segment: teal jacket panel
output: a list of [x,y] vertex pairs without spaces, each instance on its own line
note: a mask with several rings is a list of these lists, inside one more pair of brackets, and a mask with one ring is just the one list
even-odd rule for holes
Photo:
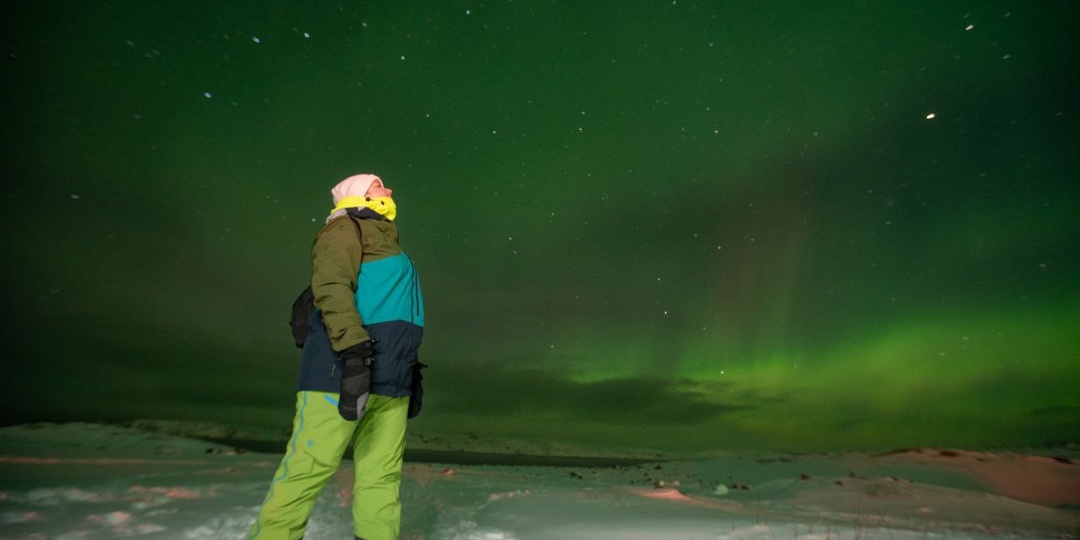
[[357,287],[355,295],[356,306],[365,327],[374,324],[393,321],[408,322],[422,327],[424,323],[423,301],[416,269],[411,260],[406,254],[400,253],[393,256],[361,264],[357,280]]

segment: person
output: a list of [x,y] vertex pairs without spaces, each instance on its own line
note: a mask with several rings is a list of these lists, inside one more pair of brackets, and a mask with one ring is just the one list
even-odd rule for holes
[[423,336],[424,314],[418,276],[413,263],[400,247],[392,192],[377,175],[359,174],[344,179],[331,190],[334,208],[313,241],[310,295],[314,306],[307,318],[307,335],[297,337],[303,348],[296,398],[296,410],[290,440],[248,538],[252,540],[294,540],[302,537],[318,495],[334,473],[351,441],[354,449],[353,522],[357,540],[393,540],[399,536],[401,509],[399,496],[407,420],[419,412],[420,399],[418,350]]

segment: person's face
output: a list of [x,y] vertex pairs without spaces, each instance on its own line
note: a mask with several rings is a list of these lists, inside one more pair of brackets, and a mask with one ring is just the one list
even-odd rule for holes
[[366,196],[371,198],[382,197],[391,197],[393,191],[385,187],[381,180],[375,180],[368,189]]

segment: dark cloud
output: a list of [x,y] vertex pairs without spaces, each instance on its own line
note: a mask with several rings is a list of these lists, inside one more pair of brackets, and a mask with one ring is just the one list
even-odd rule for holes
[[732,384],[718,383],[702,384],[685,380],[646,376],[614,379],[592,382],[577,382],[547,371],[511,369],[496,371],[447,374],[443,366],[429,372],[428,378],[443,394],[431,398],[441,411],[449,414],[490,415],[516,415],[522,418],[553,418],[576,422],[649,425],[662,424],[695,425],[732,412],[752,410],[755,406],[724,401],[725,395],[733,397],[736,392]]
[[1033,417],[1045,417],[1066,418],[1072,420],[1080,419],[1080,406],[1057,406],[1053,407],[1045,407],[1032,410],[1029,414]]

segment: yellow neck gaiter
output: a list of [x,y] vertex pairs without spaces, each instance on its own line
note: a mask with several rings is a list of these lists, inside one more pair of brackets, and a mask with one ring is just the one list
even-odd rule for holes
[[331,213],[349,208],[369,208],[392,221],[396,218],[396,205],[391,197],[359,197],[351,196],[340,199]]

